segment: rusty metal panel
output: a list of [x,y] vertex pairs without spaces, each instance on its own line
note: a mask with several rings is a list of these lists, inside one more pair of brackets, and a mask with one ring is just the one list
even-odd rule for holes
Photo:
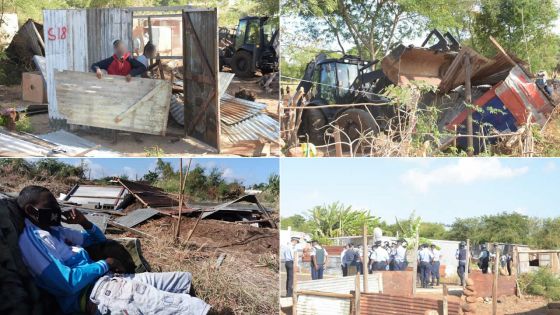
[[[360,315],[375,315],[379,314],[388,315],[399,315],[403,314],[412,315],[424,315],[427,310],[437,310],[441,315],[443,302],[443,300],[414,297],[397,296],[385,294],[363,293],[360,296]],[[458,315],[460,306],[458,301],[448,301],[448,314],[453,315]]]
[[[480,297],[488,297],[492,296],[492,289],[494,277],[491,273],[485,274],[478,270],[476,270],[469,273],[469,278],[474,281],[474,286],[475,290]],[[498,279],[498,296],[512,296],[516,294],[516,276],[500,276]]]
[[88,66],[98,61],[110,57],[113,53],[113,41],[119,39],[124,42],[131,52],[132,50],[132,12],[126,9],[116,8],[111,9],[107,8],[101,9],[88,9],[87,14],[88,40]]
[[137,198],[139,198],[141,202],[150,207],[174,207],[179,205],[178,199],[169,194],[165,193],[162,189],[138,182],[134,182],[118,178],[117,181]]
[[45,55],[47,61],[46,74],[47,94],[49,102],[49,118],[57,120],[66,118],[59,112],[56,95],[56,87],[54,75],[55,71],[67,70],[82,71],[87,71],[87,42],[88,38],[86,22],[86,10],[43,10],[43,17],[44,21]]
[[184,86],[184,123],[186,134],[202,141],[220,150],[220,127],[219,79],[218,74],[219,70],[217,9],[207,10],[183,10],[183,26],[184,38],[183,42]]

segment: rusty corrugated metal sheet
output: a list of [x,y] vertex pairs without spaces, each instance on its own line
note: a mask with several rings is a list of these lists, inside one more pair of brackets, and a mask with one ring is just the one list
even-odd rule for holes
[[[362,293],[360,296],[360,315],[376,315],[380,314],[387,315],[400,315],[404,314],[409,315],[424,315],[426,310],[437,310],[441,315],[443,301],[441,300],[416,297],[409,297],[370,293]],[[459,315],[459,302],[453,301],[448,301],[448,314],[453,315]]]
[[[222,134],[232,143],[247,140],[259,140],[262,138],[275,142],[279,139],[279,122],[263,112],[266,107],[265,104],[239,99],[225,93],[221,98],[220,113],[221,111],[221,126]],[[182,125],[184,124],[184,107],[181,99],[174,94],[171,100],[170,112],[175,121]]]
[[118,178],[115,180],[118,182],[125,188],[130,192],[138,197],[140,201],[146,204],[146,206],[153,207],[174,207],[179,205],[179,201],[174,197],[164,192],[162,189],[142,183],[130,181]]

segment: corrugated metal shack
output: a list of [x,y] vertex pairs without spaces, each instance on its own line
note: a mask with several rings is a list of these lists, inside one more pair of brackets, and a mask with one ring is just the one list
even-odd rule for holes
[[203,141],[219,150],[220,141],[220,116],[218,92],[218,70],[219,66],[218,55],[217,8],[196,8],[188,6],[176,6],[174,7],[156,7],[44,10],[44,25],[45,53],[47,62],[46,73],[47,91],[49,102],[49,116],[52,126],[63,128],[66,124],[64,115],[60,112],[57,102],[55,72],[66,70],[88,72],[92,63],[112,55],[113,49],[112,44],[114,40],[120,39],[132,50],[140,45],[133,45],[133,20],[147,20],[147,36],[149,40],[158,39],[152,26],[152,19],[167,17],[180,18],[183,55],[162,55],[161,59],[182,59],[185,82],[184,88],[185,134]]

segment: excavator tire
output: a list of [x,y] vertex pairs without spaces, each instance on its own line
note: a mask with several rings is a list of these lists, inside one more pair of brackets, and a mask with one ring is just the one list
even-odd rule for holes
[[343,146],[351,150],[356,151],[359,149],[366,149],[364,145],[361,143],[353,141],[359,138],[361,134],[366,134],[371,132],[378,133],[379,129],[378,125],[372,115],[366,110],[358,108],[351,108],[338,115],[337,124],[341,130],[346,135],[341,135],[341,140],[344,142],[349,142],[348,137],[353,144],[350,148],[348,145]]
[[326,130],[324,127],[327,124],[326,119],[320,109],[307,109],[303,111],[302,123],[305,129],[303,134],[307,134],[310,142],[316,145],[320,145],[324,143],[324,134]]
[[251,64],[253,61],[252,55],[246,51],[241,50],[236,52],[233,57],[231,62],[231,66],[234,73],[238,76],[244,78],[249,78],[254,76],[254,71],[253,73]]

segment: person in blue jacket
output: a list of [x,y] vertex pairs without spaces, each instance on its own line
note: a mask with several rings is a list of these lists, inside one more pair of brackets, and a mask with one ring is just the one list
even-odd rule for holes
[[[190,295],[192,277],[190,273],[183,272],[126,274],[121,274],[124,270],[123,264],[117,259],[109,257],[102,260],[92,261],[84,247],[108,241],[101,230],[93,224],[77,209],[62,212],[56,199],[48,189],[38,186],[28,186],[21,191],[17,199],[18,206],[25,216],[25,227],[19,239],[19,246],[25,263],[38,286],[44,289],[55,297],[62,311],[66,314],[80,313],[93,314],[117,314],[207,314],[211,307],[203,301]],[[82,225],[83,232],[61,226],[61,222]]]

